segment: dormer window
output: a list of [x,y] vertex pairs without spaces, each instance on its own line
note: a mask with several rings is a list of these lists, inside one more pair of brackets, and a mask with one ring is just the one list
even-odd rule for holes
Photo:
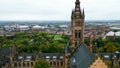
[[22,56],[18,56],[18,59],[22,59],[23,57]]
[[53,56],[53,61],[56,61],[57,57],[58,56]]
[[25,58],[30,59],[32,58],[32,56],[28,56]]
[[63,56],[60,56],[60,59],[63,59]]
[[53,56],[53,58],[58,58],[55,56]]
[[50,56],[47,56],[45,57],[47,62],[48,61],[50,60]]
[[76,63],[76,61],[74,57],[72,61],[74,63]]
[[26,56],[25,61],[30,61],[32,57],[33,56]]
[[49,59],[50,57],[51,56],[46,56],[46,59]]

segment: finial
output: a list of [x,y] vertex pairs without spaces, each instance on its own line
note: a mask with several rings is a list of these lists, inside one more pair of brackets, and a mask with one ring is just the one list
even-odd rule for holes
[[79,4],[81,2],[78,0],[76,0],[76,4]]
[[83,18],[85,18],[84,7],[83,9]]
[[76,2],[81,2],[78,0],[76,0]]

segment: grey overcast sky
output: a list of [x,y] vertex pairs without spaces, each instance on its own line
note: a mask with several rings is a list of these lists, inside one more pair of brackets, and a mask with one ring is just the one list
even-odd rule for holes
[[[71,12],[72,10],[75,6],[75,1],[77,0],[0,0],[0,20],[66,20],[70,21]],[[81,2],[81,8],[84,8],[85,10],[86,20],[120,20],[120,0],[80,0]]]

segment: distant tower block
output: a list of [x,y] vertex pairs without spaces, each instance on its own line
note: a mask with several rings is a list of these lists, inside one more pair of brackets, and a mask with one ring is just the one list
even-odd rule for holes
[[72,46],[70,46],[74,49],[73,50],[75,50],[75,48],[79,45],[84,43],[84,21],[85,15],[84,14],[84,10],[85,9],[81,10],[80,5],[80,1],[78,0],[76,0],[75,5],[75,9],[73,9],[71,17],[71,21],[72,31]]

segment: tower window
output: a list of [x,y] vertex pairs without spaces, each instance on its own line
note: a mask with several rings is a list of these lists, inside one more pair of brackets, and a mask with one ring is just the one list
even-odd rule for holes
[[75,38],[77,38],[77,31],[75,31]]
[[80,31],[75,30],[75,38],[81,38],[81,31],[79,30]]
[[78,35],[78,37],[81,38],[81,32],[79,30]]

